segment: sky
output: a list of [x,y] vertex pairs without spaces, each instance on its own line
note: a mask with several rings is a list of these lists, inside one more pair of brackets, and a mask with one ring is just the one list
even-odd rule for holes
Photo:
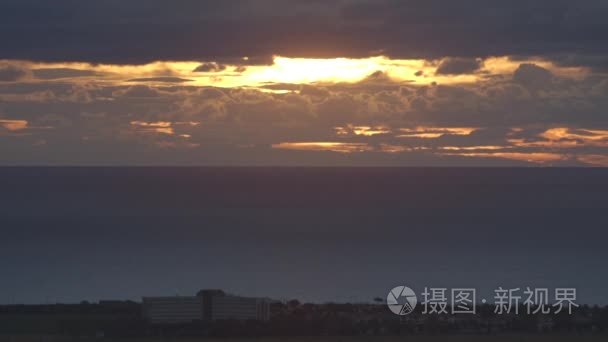
[[608,166],[608,21],[608,2],[597,0],[480,1],[350,0],[307,1],[287,0],[182,1],[138,0],[127,1],[25,0],[0,0],[0,165],[112,165],[449,166]]

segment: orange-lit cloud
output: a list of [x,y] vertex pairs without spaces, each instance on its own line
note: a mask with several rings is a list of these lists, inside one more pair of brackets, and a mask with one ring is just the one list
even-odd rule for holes
[[391,144],[387,144],[383,143],[384,144],[380,144],[379,149],[374,150],[377,152],[388,153],[399,153],[419,151],[429,151],[432,149],[431,148],[423,146],[408,146]]
[[608,130],[586,129],[552,128],[540,135],[550,141],[571,140],[579,140],[587,143],[600,142],[603,144],[601,145],[608,143]]
[[511,148],[511,146],[507,146],[487,145],[483,145],[479,146],[444,146],[439,148],[440,150],[453,151],[466,151],[485,150],[499,150]]
[[8,120],[0,119],[0,126],[4,128],[9,131],[13,132],[23,130],[28,128],[28,121],[24,120]]
[[[548,165],[600,165],[608,142],[608,132],[602,119],[608,88],[608,81],[600,76],[580,79],[568,74],[569,69],[541,61],[534,67],[527,67],[532,74],[522,78],[521,61],[498,58],[485,59],[472,74],[457,65],[437,76],[438,61],[398,60],[381,57],[354,59],[312,59],[277,57],[274,65],[250,65],[236,72],[231,64],[205,72],[193,72],[202,62],[159,62],[142,65],[89,65],[85,63],[42,63],[8,61],[29,72],[23,80],[0,83],[0,117],[13,119],[0,121],[0,128],[23,135],[25,139],[10,139],[12,144],[45,140],[49,149],[57,142],[79,141],[87,137],[85,146],[119,144],[129,151],[129,144],[151,148],[202,148],[179,160],[207,160],[214,158],[237,163],[247,159],[241,146],[249,146],[260,159],[275,161],[276,155],[286,159],[304,156],[312,162],[331,158],[331,154],[275,152],[271,150],[352,153],[348,160],[359,160],[368,164],[378,160],[390,161],[391,165],[462,163],[490,165],[503,164],[499,159]],[[583,104],[584,110],[579,123],[575,114]],[[538,73],[547,84],[537,82],[533,73]],[[56,130],[41,130],[53,126]],[[308,67],[319,67],[310,72]]]
[[569,148],[589,146],[604,147],[608,147],[608,130],[588,129],[578,129],[561,127],[559,128],[551,128],[540,134],[538,137],[544,139],[542,140],[519,139],[513,138],[508,141],[515,146],[522,147],[535,147],[558,148]]
[[421,126],[413,128],[401,128],[400,131],[404,133],[396,136],[402,138],[411,138],[434,139],[439,138],[445,135],[456,135],[465,136],[469,135],[479,129],[478,128],[464,127],[448,127],[444,128],[440,127],[428,127]]
[[138,131],[143,132],[158,133],[171,135],[175,134],[171,122],[161,122],[163,121],[155,122],[131,121],[131,125],[135,127]]
[[[131,121],[130,123],[132,127],[136,129],[136,131],[144,133],[156,133],[170,135],[175,135],[175,126],[184,126],[195,127],[201,124],[198,122],[177,122],[159,121],[155,122],[135,121]],[[180,134],[177,136],[188,139],[191,138],[191,134]]]
[[341,126],[335,127],[336,134],[342,136],[354,135],[361,136],[371,136],[391,133],[391,131],[388,127],[382,126],[355,126],[350,124],[346,126]]
[[581,155],[577,157],[578,160],[586,164],[599,167],[608,167],[608,155],[592,154],[584,154],[586,155]]
[[486,152],[482,153],[443,153],[443,155],[460,156],[466,157],[487,158],[495,158],[506,159],[529,162],[539,164],[543,164],[561,161],[568,159],[568,157],[558,153],[530,152],[529,153],[525,152]]
[[284,142],[286,143],[273,144],[271,148],[278,149],[292,150],[309,151],[328,151],[344,153],[361,152],[372,151],[373,149],[365,143],[351,143],[329,142],[296,142],[290,143]]

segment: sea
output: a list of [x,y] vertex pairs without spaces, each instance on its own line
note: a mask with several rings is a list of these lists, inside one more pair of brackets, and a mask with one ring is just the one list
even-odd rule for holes
[[0,167],[0,304],[67,303],[104,300],[140,300],[142,296],[195,294],[200,289],[221,289],[232,294],[309,302],[344,302],[363,303],[386,297],[394,286],[408,286],[418,293],[431,288],[475,288],[479,299],[493,300],[497,289],[556,288],[576,289],[578,304],[607,305],[608,289],[608,169],[574,168],[414,168],[190,167]]

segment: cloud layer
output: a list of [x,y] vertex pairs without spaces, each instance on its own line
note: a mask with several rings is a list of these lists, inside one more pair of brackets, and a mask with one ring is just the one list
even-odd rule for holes
[[0,164],[146,164],[281,165],[579,165],[608,166],[608,34],[608,3],[603,1],[540,0],[536,1],[350,0],[309,1],[289,0],[182,0],[82,1],[4,0],[0,5]]
[[[0,152],[2,164],[121,164],[274,165],[571,165],[608,166],[608,117],[604,114],[608,104],[608,78],[594,72],[582,77],[560,75],[535,63],[522,63],[511,72],[503,74],[485,74],[478,70],[468,70],[479,75],[475,82],[447,84],[420,84],[400,81],[383,72],[375,72],[357,82],[293,83],[264,83],[260,86],[227,88],[189,85],[181,78],[156,77],[116,80],[112,73],[90,79],[86,75],[100,73],[96,68],[87,73],[61,70],[40,75],[40,67],[22,63],[5,64],[5,68],[20,68],[29,78],[22,81],[0,82]],[[446,60],[437,63],[439,70]]]
[[570,0],[508,1],[469,0],[457,1],[429,0],[337,0],[319,1],[277,0],[239,0],[231,1],[209,0],[187,0],[176,2],[161,0],[104,1],[36,0],[4,0],[0,5],[0,39],[3,43],[0,58],[53,61],[79,61],[121,64],[141,64],[158,60],[195,60],[228,63],[246,56],[257,56],[250,61],[254,64],[266,63],[271,55],[295,57],[367,57],[380,54],[393,58],[439,59],[445,57],[483,58],[490,56],[545,56],[568,65],[587,65],[606,70],[608,4],[602,0],[574,1]]

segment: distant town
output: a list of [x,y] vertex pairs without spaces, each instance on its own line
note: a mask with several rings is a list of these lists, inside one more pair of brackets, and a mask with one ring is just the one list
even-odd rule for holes
[[423,315],[419,307],[407,316],[394,315],[378,297],[367,303],[326,303],[322,304],[302,303],[297,300],[279,301],[268,298],[255,298],[232,295],[217,289],[207,289],[190,296],[143,297],[141,301],[101,301],[97,303],[28,305],[0,305],[0,335],[25,334],[102,338],[121,338],[155,336],[205,336],[228,337],[283,336],[357,336],[436,334],[496,334],[517,332],[539,334],[555,333],[600,334],[608,333],[608,307],[590,306],[580,306],[570,315],[566,313],[556,315],[520,314],[496,315],[491,305],[478,306],[475,315]]

